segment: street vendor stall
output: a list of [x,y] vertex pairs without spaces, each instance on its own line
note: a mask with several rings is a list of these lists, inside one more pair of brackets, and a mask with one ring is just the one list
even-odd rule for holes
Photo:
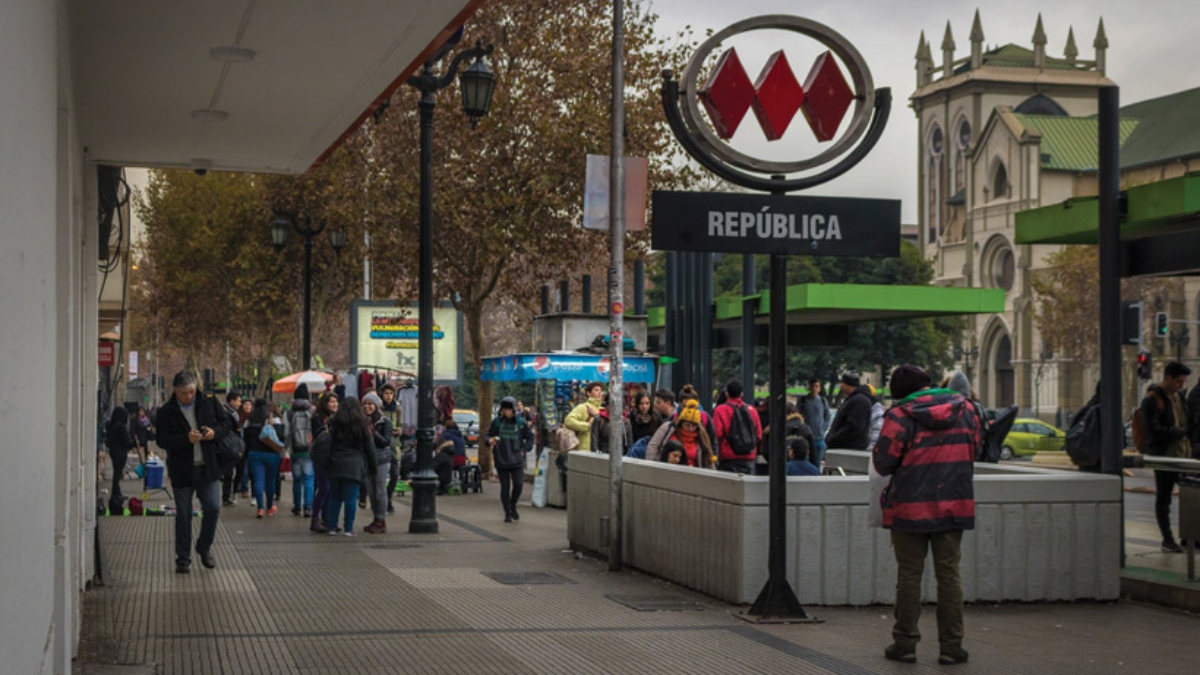
[[[573,406],[579,389],[589,382],[609,382],[610,357],[597,354],[564,351],[559,352],[516,354],[484,358],[481,376],[482,381],[503,382],[535,382],[538,444],[539,450],[538,473],[544,477],[546,484],[546,503],[553,506],[565,507],[565,457],[560,460],[556,451],[550,449],[547,441]],[[623,359],[623,378],[627,388],[651,388],[656,380],[656,358],[649,356],[630,356]],[[548,450],[546,460],[542,459],[543,450]]]

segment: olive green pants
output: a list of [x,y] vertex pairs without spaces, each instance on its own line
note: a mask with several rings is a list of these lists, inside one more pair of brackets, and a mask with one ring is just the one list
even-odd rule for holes
[[963,618],[963,592],[959,570],[962,530],[956,530],[934,533],[911,533],[891,530],[893,548],[898,566],[893,635],[896,644],[906,647],[914,647],[920,641],[919,620],[921,612],[921,584],[927,552],[932,550],[934,568],[937,584],[937,618],[940,649],[942,653],[954,652],[961,648],[964,631]]

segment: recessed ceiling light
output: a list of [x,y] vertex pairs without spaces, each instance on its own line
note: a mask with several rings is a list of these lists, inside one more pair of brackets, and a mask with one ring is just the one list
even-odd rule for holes
[[227,111],[208,109],[202,109],[200,110],[193,110],[190,114],[193,119],[199,121],[226,121],[230,115]]
[[226,63],[242,63],[252,61],[256,56],[256,52],[250,49],[238,47],[214,47],[209,49],[210,57],[214,60]]

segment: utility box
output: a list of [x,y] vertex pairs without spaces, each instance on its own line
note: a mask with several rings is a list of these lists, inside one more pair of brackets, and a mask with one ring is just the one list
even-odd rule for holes
[[[574,351],[592,346],[597,336],[608,336],[610,327],[608,315],[573,313],[559,313],[539,316],[534,319],[533,344],[532,351],[539,352]],[[646,316],[628,316],[624,316],[624,337],[634,340],[634,349],[645,352],[648,348],[648,321]]]

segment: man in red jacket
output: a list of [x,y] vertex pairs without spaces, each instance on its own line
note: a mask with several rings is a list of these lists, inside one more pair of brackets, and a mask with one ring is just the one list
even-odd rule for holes
[[980,440],[980,419],[968,400],[953,389],[931,389],[931,377],[917,366],[902,365],[893,372],[889,384],[896,403],[885,415],[880,436],[873,452],[873,463],[880,475],[893,477],[883,496],[883,527],[890,529],[898,570],[895,606],[894,643],[884,651],[887,659],[911,663],[916,661],[916,646],[920,639],[918,624],[921,610],[921,582],[927,551],[932,550],[937,586],[937,619],[940,648],[939,663],[945,665],[965,663],[969,655],[963,648],[963,594],[959,569],[962,532],[974,528],[973,463]]
[[754,428],[755,446],[761,443],[763,435],[761,422],[756,410],[751,406],[747,406],[743,400],[743,386],[738,379],[730,379],[725,388],[727,401],[715,407],[712,418],[718,446],[718,470],[747,474],[753,474],[756,455],[755,447],[748,450],[748,454],[738,454],[730,438],[734,415],[740,413],[740,409],[745,409]]

